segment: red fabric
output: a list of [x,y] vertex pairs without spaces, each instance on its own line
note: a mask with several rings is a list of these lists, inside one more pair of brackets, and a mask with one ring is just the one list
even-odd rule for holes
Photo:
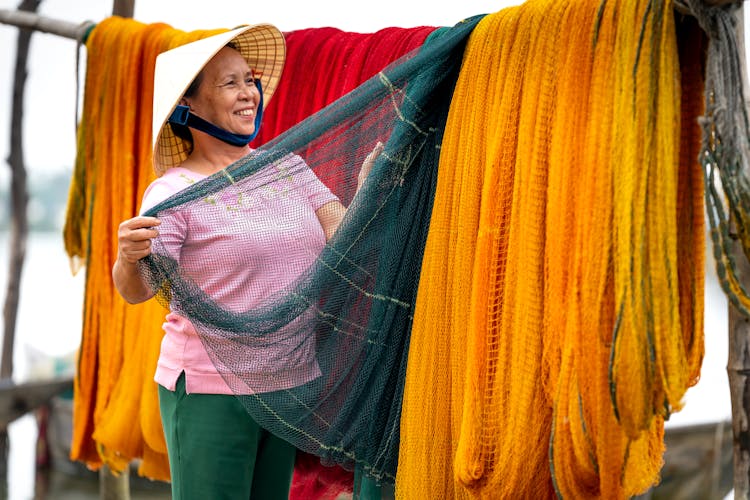
[[285,33],[287,45],[287,59],[280,83],[272,99],[264,110],[263,122],[258,134],[250,146],[256,147],[270,140],[355,88],[389,64],[408,52],[422,45],[427,37],[436,27],[398,28],[386,28],[370,34],[346,32],[339,29],[326,27],[304,29]]
[[353,473],[338,466],[323,466],[317,457],[298,450],[295,465],[289,496],[289,500],[336,500],[342,493],[349,494],[353,492]]
[[[258,134],[250,146],[256,147],[270,140],[355,88],[400,57],[423,44],[425,40],[436,28],[432,27],[402,28],[391,27],[369,34],[346,32],[336,28],[327,27],[306,29],[285,33],[287,45],[287,59],[280,83],[273,98],[264,110],[263,122]],[[353,473],[338,466],[329,467],[322,465],[317,457],[298,450],[289,500],[333,500],[343,493],[351,493],[353,488]],[[335,192],[341,191],[336,185],[337,179],[329,177],[323,180]]]

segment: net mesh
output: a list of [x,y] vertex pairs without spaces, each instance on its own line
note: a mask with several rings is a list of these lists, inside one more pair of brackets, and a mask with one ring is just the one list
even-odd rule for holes
[[[154,178],[151,150],[154,63],[159,52],[226,30],[222,29],[186,32],[162,23],[147,24],[113,15],[97,24],[86,41],[87,61],[84,103],[79,127],[77,160],[70,190],[64,233],[65,246],[74,271],[85,265],[86,281],[81,344],[75,382],[71,457],[96,470],[104,463],[114,472],[123,471],[137,458],[139,475],[168,482],[170,476],[154,374],[163,334],[164,309],[156,300],[133,306],[126,303],[112,286],[111,266],[117,255],[116,224],[136,213],[145,189]],[[264,115],[262,129],[255,142],[262,143],[344,94],[408,51],[418,47],[434,27],[388,28],[369,34],[352,33],[330,28],[318,28],[286,33],[288,53],[282,81]],[[306,469],[303,474],[295,474],[293,487],[318,471]],[[342,68],[339,53],[347,53],[347,65]]]
[[[217,368],[259,423],[325,462],[361,468],[376,481],[395,482],[398,498],[592,497],[625,498],[657,483],[663,449],[664,419],[680,408],[684,391],[698,379],[703,352],[703,189],[697,157],[704,46],[695,24],[672,13],[672,1],[535,0],[432,32],[423,45],[343,97],[219,173],[193,185],[148,212],[162,220],[152,257],[141,264],[163,303],[191,319]],[[117,245],[93,230],[79,241],[89,259],[87,293],[99,300],[87,300],[87,328],[107,334],[85,337],[85,351],[78,380],[103,381],[83,399],[77,385],[79,436],[94,437],[107,459],[124,461],[143,452],[106,439],[126,435],[128,422],[103,413],[84,420],[108,398],[132,399],[120,373],[140,373],[150,388],[154,359],[122,357],[134,333],[157,321],[151,315],[136,323],[112,296],[109,264],[90,266]],[[312,241],[299,241],[285,224],[304,215],[300,195],[320,180],[349,208],[339,230],[320,250]],[[134,210],[102,221],[102,190],[120,190],[122,173],[98,159],[97,196],[81,196],[96,207],[80,211],[84,225],[112,228]],[[217,257],[192,260],[199,226],[220,227],[235,238],[230,245],[216,242]],[[263,290],[252,284],[227,290],[223,278],[258,268],[268,279]],[[379,141],[385,146],[364,186],[356,193],[359,167]],[[277,252],[274,264],[259,265],[254,249],[260,239]],[[258,219],[253,211],[266,203],[278,207],[272,219]],[[119,126],[105,136],[117,138],[132,129],[125,121],[104,120]],[[125,191],[131,206],[147,181],[144,175],[138,188]],[[111,334],[108,309],[121,329]],[[289,103],[309,97],[289,92]],[[111,140],[117,154],[128,148]]]
[[[432,203],[442,133],[465,42],[478,17],[433,33],[422,47],[399,60],[345,96],[218,173],[193,184],[145,213],[160,218],[159,237],[154,240],[151,256],[142,261],[142,271],[166,305],[191,320],[218,370],[258,423],[324,461],[351,468],[357,465],[373,479],[394,482],[398,452],[400,411],[410,326]],[[304,192],[318,179],[331,188],[348,209],[336,233],[317,254],[311,242],[297,241],[294,222],[305,216]],[[203,226],[219,227],[232,236],[231,245],[215,245],[224,262],[231,262],[231,269],[190,256],[203,243],[195,236]],[[264,274],[267,285],[261,288],[250,282],[227,290],[219,286],[233,268],[252,269]],[[252,250],[260,238],[277,249],[277,263],[259,266]],[[362,188],[355,193],[360,166],[380,141],[384,146]],[[277,212],[272,219],[255,216],[262,203],[273,203]],[[310,379],[310,370],[300,370],[312,353],[320,375]],[[284,258],[284,251],[293,248],[304,255],[298,260]]]
[[415,308],[402,412],[400,453],[396,491],[399,498],[629,498],[658,483],[662,464],[664,420],[681,406],[683,393],[695,382],[703,352],[702,255],[704,251],[700,166],[696,161],[696,118],[701,111],[700,34],[695,23],[675,22],[671,2],[537,0],[488,15],[479,22],[468,41],[443,140],[436,193]]

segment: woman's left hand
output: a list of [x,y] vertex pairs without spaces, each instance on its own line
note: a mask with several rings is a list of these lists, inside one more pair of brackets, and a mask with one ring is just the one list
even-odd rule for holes
[[374,148],[368,155],[365,159],[358,175],[357,190],[359,190],[372,169],[373,166],[377,158],[382,152],[384,148],[383,143],[379,141]]

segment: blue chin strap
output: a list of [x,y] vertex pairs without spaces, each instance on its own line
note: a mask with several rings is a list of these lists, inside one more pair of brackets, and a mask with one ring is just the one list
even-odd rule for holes
[[259,78],[255,83],[260,94],[260,98],[255,120],[255,128],[253,133],[248,135],[238,134],[232,133],[209,122],[190,112],[189,107],[182,105],[177,105],[167,121],[173,124],[185,126],[199,130],[212,136],[228,144],[235,146],[246,146],[257,134],[260,127],[263,111],[263,92]]

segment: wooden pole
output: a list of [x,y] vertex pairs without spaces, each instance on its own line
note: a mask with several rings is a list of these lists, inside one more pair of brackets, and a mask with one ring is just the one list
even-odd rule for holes
[[0,23],[12,25],[21,28],[57,35],[66,38],[77,39],[81,38],[86,31],[96,24],[90,21],[85,21],[79,24],[44,17],[32,12],[17,10],[0,9]]
[[[8,162],[11,172],[11,212],[9,270],[3,311],[4,331],[0,361],[0,380],[10,380],[13,373],[13,356],[16,324],[23,266],[25,261],[28,226],[27,212],[28,196],[26,167],[24,162],[22,132],[24,94],[31,35],[31,31],[19,31],[18,36],[11,117],[11,136]],[[8,474],[9,439],[7,425],[1,425],[0,430],[0,476],[7,493]],[[19,6],[19,10],[32,12],[36,11],[41,0],[23,0]]]
[[[750,498],[750,401],[747,397],[750,393],[750,319],[729,302],[728,309],[728,325],[729,333],[727,371],[729,383],[732,414],[734,468],[734,498],[737,500]],[[737,40],[740,67],[744,94],[743,98],[746,108],[748,103],[747,88],[748,83],[744,34],[744,10],[742,5],[735,13],[735,32]],[[750,283],[750,265],[738,239],[733,242],[732,251],[736,266],[739,283]]]
[[[0,23],[57,35],[66,38],[77,39],[95,24],[91,21],[85,21],[79,24],[50,18],[27,12],[5,9],[0,9]],[[113,8],[113,15],[119,15],[123,17],[132,17],[134,12],[134,0],[115,0]],[[706,4],[715,6],[728,5],[739,0],[704,0]],[[679,0],[675,0],[675,9],[684,12],[684,5]]]
[[[22,133],[24,92],[27,73],[27,64],[31,32],[19,30],[14,78],[11,124],[10,150],[8,161],[11,172],[11,220],[9,272],[3,313],[4,319],[4,332],[0,362],[0,379],[11,378],[13,371],[13,352],[20,284],[25,257],[26,241],[28,230],[26,211],[28,200],[26,171],[24,161]],[[19,8],[33,11],[38,7],[40,0],[24,0]]]
[[114,0],[113,9],[113,15],[118,16],[129,18],[133,18],[134,12],[135,0]]

